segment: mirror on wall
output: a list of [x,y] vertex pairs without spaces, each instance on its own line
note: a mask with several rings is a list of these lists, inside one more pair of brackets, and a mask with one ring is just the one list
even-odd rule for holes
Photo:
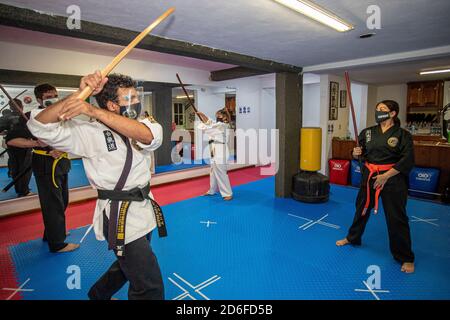
[[[157,96],[160,92],[144,86],[142,97],[145,116],[152,116],[164,126],[164,143],[167,147],[156,150],[152,156],[152,165],[150,169],[153,175],[160,175],[209,166],[208,151],[208,138],[195,128],[198,123],[193,107],[182,90],[170,84],[171,97],[167,99],[167,105],[161,104],[161,99]],[[198,86],[188,86],[189,97],[197,109],[205,113],[209,117],[214,119],[216,110],[226,107],[231,111],[232,122],[230,127],[235,128],[236,114],[236,92],[225,88]],[[5,137],[21,116],[10,105],[7,97],[1,92],[0,100],[0,190],[12,182],[7,146],[5,142]],[[19,99],[25,113],[39,107],[34,94],[34,85],[12,85],[5,83],[4,87],[12,97]],[[84,171],[82,160],[75,155],[69,155],[72,165],[69,175],[69,189],[89,186],[89,182]],[[0,201],[18,198],[14,185],[6,192],[0,192]],[[74,92],[77,88],[63,87],[56,87],[59,100]],[[235,159],[234,146],[234,131],[230,129],[230,148],[231,160]],[[37,194],[36,183],[32,175],[28,184],[32,194]],[[80,116],[81,121],[94,121],[86,117]],[[95,99],[91,97],[89,103],[96,105]],[[162,109],[170,107],[170,110]]]

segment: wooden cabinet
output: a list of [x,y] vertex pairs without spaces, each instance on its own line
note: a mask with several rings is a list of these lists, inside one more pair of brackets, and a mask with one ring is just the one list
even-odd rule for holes
[[225,105],[227,109],[231,111],[233,113],[235,113],[236,105],[236,97],[234,96],[232,97],[226,97],[225,102],[226,105]]
[[439,83],[440,82],[431,82],[427,83],[423,83],[423,94],[422,101],[425,106],[429,105],[434,106],[442,106],[443,100],[442,102],[441,92],[443,92],[442,88],[443,84],[443,82]]
[[424,142],[439,142],[444,143],[447,141],[439,135],[413,135],[413,141]]
[[427,82],[420,82],[408,83],[408,93],[407,95],[408,107],[443,107],[443,91],[444,81],[429,81]]
[[333,138],[332,141],[332,158],[335,159],[347,160],[351,160],[353,159],[352,154],[353,148],[356,147],[356,142],[353,140],[345,140],[337,138]]
[[419,106],[421,105],[422,89],[422,84],[420,83],[410,83],[412,84],[408,84],[408,97],[407,102],[408,100],[408,106]]
[[415,166],[421,167],[425,167],[438,168],[440,171],[440,176],[438,184],[438,193],[442,193],[450,182],[450,163],[448,160],[450,157],[450,146],[438,145],[435,146],[431,145],[414,144]]

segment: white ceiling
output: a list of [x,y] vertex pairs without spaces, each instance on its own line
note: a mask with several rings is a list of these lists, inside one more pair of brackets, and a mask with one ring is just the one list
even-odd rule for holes
[[[271,0],[190,0],[57,0],[0,0],[2,3],[39,10],[60,15],[66,15],[66,7],[75,4],[80,6],[82,20],[90,21],[140,31],[169,7],[173,5],[176,9],[175,15],[154,31],[155,35],[181,40],[303,67],[345,60],[357,59],[394,53],[450,45],[449,0],[316,0],[314,1],[355,25],[355,30],[345,33],[339,33],[286,8]],[[376,31],[378,35],[369,39],[359,39],[358,35],[371,31],[366,28],[367,8],[374,3],[381,8],[381,19],[382,29]]]
[[418,81],[450,79],[450,73],[434,74],[420,76],[419,72],[423,71],[434,70],[442,68],[450,69],[450,56],[446,57],[394,63],[381,64],[369,66],[350,68],[345,68],[320,71],[315,73],[319,74],[324,73],[331,73],[339,76],[343,76],[345,71],[349,71],[350,76],[353,81],[370,84],[379,85],[397,84]]

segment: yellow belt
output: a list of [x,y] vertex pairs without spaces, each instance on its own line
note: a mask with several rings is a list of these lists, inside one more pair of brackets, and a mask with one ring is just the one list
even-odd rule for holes
[[[52,167],[52,179],[53,183],[56,188],[59,188],[56,182],[55,177],[55,173],[56,167],[59,161],[64,158],[68,159],[68,154],[66,153],[62,153],[58,158],[54,159]],[[33,149],[32,151],[33,153],[45,156],[51,156],[47,151],[41,150],[37,150]]]

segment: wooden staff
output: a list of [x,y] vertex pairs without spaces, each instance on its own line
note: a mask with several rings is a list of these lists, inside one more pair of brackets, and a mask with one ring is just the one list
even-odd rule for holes
[[[351,91],[351,84],[349,75],[348,71],[345,71],[345,77],[347,90],[349,99],[352,117],[354,132],[356,144],[357,147],[360,147],[359,142],[358,136],[358,131],[357,127],[356,118],[353,101]],[[362,174],[362,160],[361,156],[358,156],[358,159],[361,172]]]
[[[188,105],[191,105],[193,107],[195,114],[199,115],[198,114],[198,111],[195,106],[188,93],[183,83],[180,78],[178,73],[177,72],[176,76],[186,97],[188,100]],[[200,120],[204,123],[206,122],[199,116]]]
[[15,177],[16,178],[12,181],[2,189],[3,194],[4,193],[8,191],[9,191],[10,188],[17,183],[17,181],[24,177],[32,168],[31,166],[30,166],[26,168]]
[[[118,54],[102,71],[102,77],[106,77],[121,61],[138,43],[142,41],[142,39],[171,14],[174,12],[175,8],[170,8],[136,37],[133,41]],[[94,89],[87,86],[78,96],[79,99],[85,100],[90,96]]]
[[359,147],[358,131],[357,127],[356,118],[353,101],[351,91],[351,84],[348,71],[345,71],[345,77],[347,90],[350,104],[352,117],[353,122],[354,134],[355,134],[356,146]]
[[177,72],[176,76],[182,88],[182,89],[185,94],[187,99],[188,99],[189,105],[191,105],[194,109],[195,113],[198,113],[198,111],[195,106],[188,93],[183,83],[180,78],[179,74]]

